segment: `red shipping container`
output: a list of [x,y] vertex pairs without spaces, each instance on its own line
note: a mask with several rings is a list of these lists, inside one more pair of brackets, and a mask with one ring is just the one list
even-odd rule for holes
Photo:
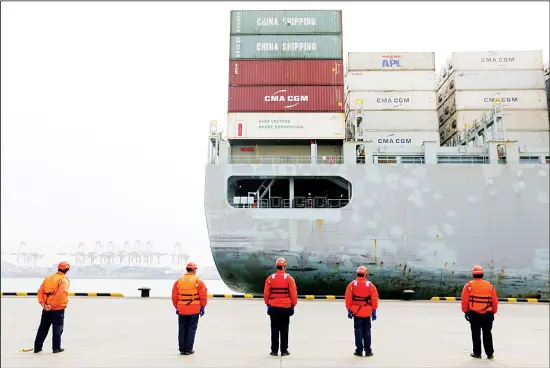
[[229,86],[255,85],[344,85],[343,68],[343,60],[276,60],[231,60],[229,67]]
[[343,111],[344,94],[344,86],[290,86],[253,86],[229,87],[229,95],[228,112],[282,112],[286,111],[305,112],[339,112]]

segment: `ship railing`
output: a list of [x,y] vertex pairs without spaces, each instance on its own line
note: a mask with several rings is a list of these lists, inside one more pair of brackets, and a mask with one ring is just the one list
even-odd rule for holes
[[[373,155],[371,159],[372,159],[374,164],[425,164],[425,157],[421,155]],[[356,163],[361,164],[365,164],[367,160],[364,155],[357,155],[356,158]]]
[[437,164],[489,164],[489,157],[485,155],[466,155],[438,155],[437,160]]
[[280,208],[313,209],[319,209],[342,208],[349,204],[350,199],[330,199],[322,197],[315,197],[311,198],[305,197],[296,197],[292,200],[278,197],[273,197],[275,198],[261,199],[249,204],[236,203],[232,200],[228,200],[231,206],[237,208],[248,208],[273,209]]
[[231,164],[310,164],[315,163],[313,158],[315,158],[317,164],[343,164],[343,156],[318,156],[312,158],[311,156],[246,156],[232,155],[229,160]]

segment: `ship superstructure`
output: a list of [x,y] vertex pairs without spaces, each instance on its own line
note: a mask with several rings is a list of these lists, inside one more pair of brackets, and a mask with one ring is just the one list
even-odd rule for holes
[[[240,40],[231,35],[230,100],[229,111],[227,137],[223,139],[215,121],[210,124],[210,151],[206,167],[205,210],[212,253],[222,279],[235,291],[260,293],[277,257],[284,256],[302,294],[342,294],[358,265],[368,265],[370,278],[378,285],[382,297],[396,296],[406,289],[414,289],[416,297],[457,295],[470,275],[472,264],[483,264],[488,279],[495,283],[502,296],[548,296],[549,282],[549,148],[545,146],[525,146],[516,141],[493,140],[452,147],[441,147],[438,135],[439,116],[436,111],[435,72],[430,69],[396,79],[396,73],[404,73],[420,57],[433,58],[433,53],[359,53],[366,66],[362,70],[353,66],[353,58],[349,54],[345,89],[338,85],[336,74],[342,62],[338,53],[332,54],[341,24],[331,28],[333,11],[243,11],[233,11],[231,32],[241,29]],[[306,55],[324,57],[332,55],[335,75],[307,60]],[[497,119],[507,109],[497,102],[488,107],[488,124]],[[307,41],[307,31],[319,36],[334,30],[325,40]],[[274,60],[291,54],[296,66],[280,64]],[[350,71],[368,74],[364,79],[348,83]],[[338,109],[338,88],[346,91],[345,108]],[[238,86],[244,80],[262,85],[251,87]],[[254,88],[245,102],[246,92],[236,92],[240,88]],[[397,92],[384,96],[385,83]],[[253,59],[254,67],[241,61],[246,58]],[[280,31],[282,23],[285,34],[268,34]],[[240,46],[240,62],[234,59]],[[295,24],[301,24],[299,31],[293,31]]]

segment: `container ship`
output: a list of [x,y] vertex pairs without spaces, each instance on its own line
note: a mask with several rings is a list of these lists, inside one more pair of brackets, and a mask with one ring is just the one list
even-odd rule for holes
[[276,258],[285,257],[300,294],[342,295],[359,265],[366,265],[383,298],[400,297],[405,290],[414,290],[414,299],[438,296],[459,296],[465,282],[471,279],[471,268],[477,263],[485,268],[485,278],[493,282],[502,297],[548,297],[550,284],[549,261],[549,165],[550,161],[548,105],[542,51],[454,52],[436,74],[434,52],[348,52],[346,65],[343,56],[342,12],[337,10],[300,10],[268,11],[240,10],[231,12],[227,126],[225,134],[216,121],[210,121],[208,159],[205,171],[205,213],[213,258],[222,279],[233,291],[262,294],[265,278],[273,271]]

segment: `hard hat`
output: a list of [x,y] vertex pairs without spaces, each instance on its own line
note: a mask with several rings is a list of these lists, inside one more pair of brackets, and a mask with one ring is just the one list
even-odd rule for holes
[[368,268],[364,266],[359,266],[356,272],[358,274],[362,274],[367,275],[368,273]]
[[276,261],[276,266],[279,266],[286,267],[286,260],[283,258],[278,258]]
[[192,269],[194,272],[197,268],[197,264],[193,262],[189,262],[186,267],[186,269]]
[[70,265],[69,262],[65,261],[61,261],[58,265],[58,270],[63,270],[70,269]]
[[482,267],[478,265],[477,265],[472,268],[472,275],[483,275],[484,272]]

